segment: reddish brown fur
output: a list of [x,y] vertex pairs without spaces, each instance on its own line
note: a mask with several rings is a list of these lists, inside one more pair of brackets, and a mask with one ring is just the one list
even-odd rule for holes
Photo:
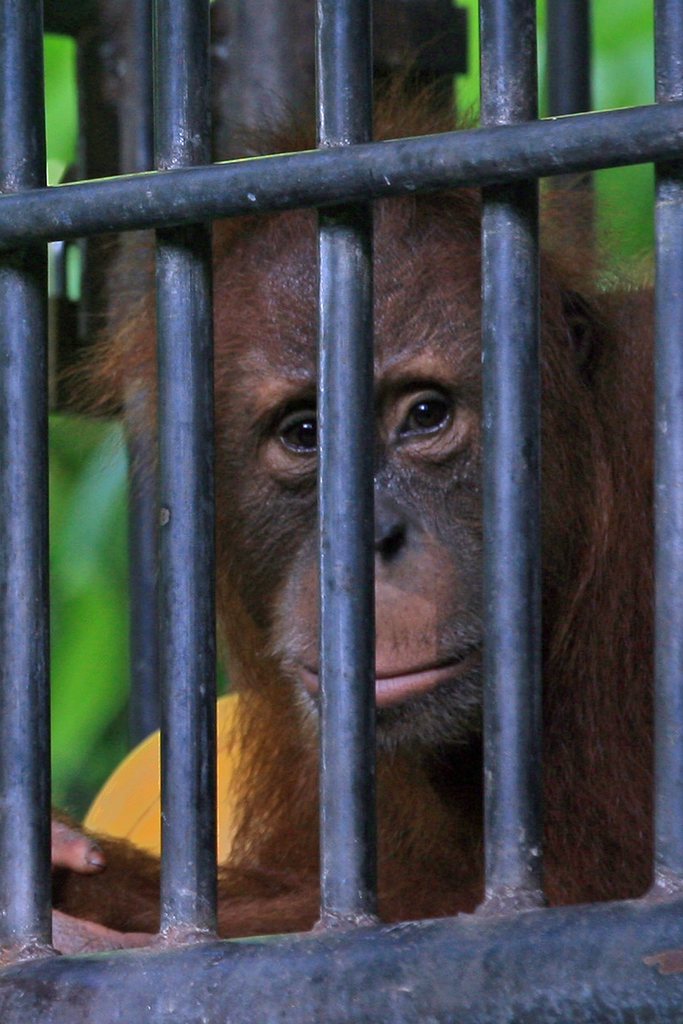
[[[544,492],[545,754],[546,888],[552,904],[639,895],[650,882],[651,678],[651,389],[650,300],[629,289],[610,296],[594,287],[595,271],[582,253],[562,251],[561,222],[552,219],[546,230],[543,270]],[[256,438],[240,435],[240,415],[271,388],[271,360],[292,361],[298,349],[314,345],[313,213],[296,213],[215,225],[219,611],[233,683],[240,692],[240,825],[234,853],[220,878],[220,933],[238,935],[309,928],[317,918],[316,736],[314,726],[279,663],[266,627],[248,609],[265,581],[246,577],[239,550],[272,542],[257,521],[239,515],[239,499],[255,511],[266,496],[252,470]],[[381,752],[379,766],[381,915],[387,920],[473,911],[482,894],[481,769],[477,742],[431,749],[410,745]],[[448,331],[457,339],[465,376],[478,364],[479,202],[474,193],[459,193],[377,203],[377,292],[384,295],[377,326],[380,350],[388,337],[407,348]],[[101,877],[59,879],[58,906],[122,930],[155,929],[157,863],[121,844],[103,842],[110,865]],[[94,375],[105,395],[120,395],[126,383],[153,380],[152,307],[148,298],[101,353]],[[380,135],[413,134],[445,127],[420,105],[386,113]],[[586,301],[589,356],[581,367],[575,351],[577,329],[563,296],[579,291]],[[277,589],[283,566],[271,566]],[[477,430],[469,443],[478,455]]]

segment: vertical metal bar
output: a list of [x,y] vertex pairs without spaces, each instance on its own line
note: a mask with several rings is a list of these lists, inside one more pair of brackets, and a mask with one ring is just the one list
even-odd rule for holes
[[[591,0],[547,0],[547,63],[548,115],[555,116],[592,110],[591,69]],[[590,172],[579,175],[561,176],[553,180],[552,188],[582,190],[584,217],[567,227],[567,244],[592,245],[592,226],[595,214],[595,200],[592,190],[593,176]]]
[[[214,930],[216,903],[215,876],[215,722],[213,377],[210,230],[203,225],[159,230],[157,257],[157,306],[159,381],[162,741],[162,931]],[[167,169],[210,160],[208,66],[209,0],[155,0],[155,142],[157,167]]]
[[[129,505],[128,528],[130,595],[130,659],[129,738],[134,745],[160,726],[158,611],[157,571],[158,565],[158,541],[157,484],[152,440],[144,430],[135,430],[135,420],[145,419],[143,407],[149,398],[137,391],[126,398],[126,419],[132,426],[127,438],[129,461]],[[153,21],[152,0],[132,0],[123,32],[123,42],[126,65],[120,108],[120,173],[133,173],[154,167],[153,94],[152,52],[153,48]]]
[[[656,409],[655,509],[656,581],[655,727],[656,742],[655,773],[655,886],[662,888],[680,887],[683,880],[683,365],[683,164],[657,166],[655,219],[656,233],[656,351],[655,355]],[[655,6],[656,78],[656,100],[661,103],[683,99],[683,8],[678,0],[658,0]]]
[[[47,382],[47,247],[39,246],[2,257],[0,267],[0,489],[0,945],[25,946],[48,944],[51,939],[49,835],[49,700]],[[0,7],[0,192],[6,193],[45,186],[42,11],[42,0],[6,0]]]
[[[484,731],[485,777],[486,902],[491,907],[533,905],[541,901],[540,752],[541,713],[540,694],[540,375],[539,371],[538,188],[535,182],[485,189],[482,219],[484,446],[484,582],[486,623]],[[482,122],[489,125],[531,120],[537,116],[536,31],[534,0],[481,0],[481,58]]]
[[548,112],[550,117],[592,110],[590,57],[591,45],[590,15],[591,11],[590,0],[548,0],[547,13],[547,50]]
[[125,71],[125,83],[120,101],[120,161],[121,173],[132,173],[151,169],[154,165],[153,98],[153,75],[152,64],[153,42],[153,0],[128,0],[122,39],[126,64]]
[[158,634],[159,621],[157,576],[158,572],[158,488],[154,466],[153,442],[143,429],[137,433],[133,423],[142,419],[143,408],[148,400],[147,395],[137,390],[126,397],[126,421],[131,427],[127,437],[129,465],[129,497],[128,528],[130,611],[130,663],[129,742],[133,746],[160,727],[159,641]]
[[[372,920],[376,911],[376,830],[374,736],[373,439],[372,276],[372,231],[370,206],[356,205],[319,212],[320,367],[319,372],[320,468],[319,472],[321,633],[320,637],[321,731],[321,921],[327,923]],[[317,36],[318,134],[320,146],[336,146],[369,140],[372,128],[371,4],[366,0],[317,0]]]
[[[116,46],[111,43],[115,32],[117,0],[98,0],[94,16],[77,36],[77,68],[79,129],[76,174],[83,179],[106,177],[118,172],[119,143],[117,109],[117,94],[120,84]],[[60,338],[60,359],[70,356],[66,347],[87,346],[92,340],[92,325],[102,322],[103,313],[117,310],[118,295],[113,294],[113,278],[110,255],[113,251],[111,238],[88,237],[78,240],[81,267],[79,300],[76,309],[77,339]]]

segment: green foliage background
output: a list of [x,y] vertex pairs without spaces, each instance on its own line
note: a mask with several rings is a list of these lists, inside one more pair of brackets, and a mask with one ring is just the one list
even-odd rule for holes
[[[51,509],[53,744],[53,785],[55,803],[80,812],[126,750],[127,650],[128,616],[127,599],[125,459],[119,427],[54,416],[51,426]],[[594,38],[595,42],[594,103],[597,110],[653,101],[651,0],[594,0]],[[600,227],[608,235],[618,215],[619,226],[611,241],[615,262],[633,260],[652,246],[652,168],[647,166],[602,172],[599,177]],[[46,78],[49,181],[56,184],[74,154],[77,125],[74,77],[74,48],[70,39],[46,37]],[[476,0],[459,3],[470,8],[470,73],[458,83],[460,109],[476,108],[478,47]],[[538,5],[541,31],[545,20],[545,4]],[[541,48],[540,67],[543,82],[545,57]]]
[[[118,425],[53,415],[50,426],[51,601],[52,637],[53,802],[80,813],[127,748],[125,721],[128,682],[127,643],[128,619],[127,598],[125,457]],[[73,40],[62,37],[47,36],[45,46],[48,181],[53,185],[60,180],[75,151],[77,124]]]

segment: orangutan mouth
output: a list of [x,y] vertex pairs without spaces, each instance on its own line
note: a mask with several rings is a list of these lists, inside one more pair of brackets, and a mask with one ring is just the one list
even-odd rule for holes
[[[385,670],[379,665],[375,683],[376,706],[384,708],[398,705],[416,696],[432,691],[439,685],[454,682],[471,669],[480,658],[479,648],[468,648],[461,656],[441,664],[412,668],[405,670],[395,669]],[[316,698],[319,691],[319,678],[317,670],[301,665],[300,676],[307,693]]]

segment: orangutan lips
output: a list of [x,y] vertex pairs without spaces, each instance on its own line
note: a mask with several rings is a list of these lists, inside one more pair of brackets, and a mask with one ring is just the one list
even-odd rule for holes
[[[378,671],[375,684],[376,706],[384,708],[398,705],[415,696],[431,691],[441,684],[455,681],[463,674],[471,668],[478,656],[478,651],[466,651],[462,657],[441,665],[423,667],[407,671]],[[301,666],[301,679],[308,693],[312,696],[317,696],[319,691],[319,676],[316,670]]]

